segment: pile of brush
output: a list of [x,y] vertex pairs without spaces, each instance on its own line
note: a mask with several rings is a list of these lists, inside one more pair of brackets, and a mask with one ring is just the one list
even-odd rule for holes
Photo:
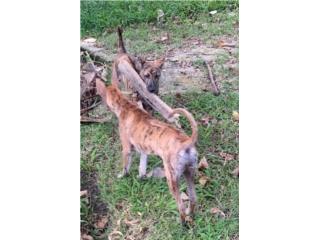
[[80,52],[80,73],[81,71],[80,80],[80,118],[81,122],[103,122],[103,119],[99,118],[93,118],[89,116],[89,111],[94,109],[96,107],[101,103],[101,99],[99,95],[98,95],[96,91],[95,80],[97,76],[105,76],[106,74],[105,70],[104,70],[103,66],[97,66],[89,57],[85,52]]

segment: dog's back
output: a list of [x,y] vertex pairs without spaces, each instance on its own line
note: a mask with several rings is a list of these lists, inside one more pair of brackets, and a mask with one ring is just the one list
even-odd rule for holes
[[[192,165],[196,163],[197,153],[194,146],[197,139],[197,128],[196,123],[193,118],[190,120],[193,132],[191,137],[187,136],[186,134],[170,125],[156,119],[146,112],[125,98],[117,88],[111,87],[117,89],[112,93],[118,95],[119,100],[118,101],[121,105],[121,112],[119,116],[119,128],[126,132],[131,144],[135,147],[137,151],[141,153],[158,155],[162,158],[167,158],[167,154],[178,155],[179,164],[181,168],[184,168],[186,164]],[[172,114],[176,113],[189,114],[185,109],[175,109]],[[188,117],[190,118],[191,113]]]

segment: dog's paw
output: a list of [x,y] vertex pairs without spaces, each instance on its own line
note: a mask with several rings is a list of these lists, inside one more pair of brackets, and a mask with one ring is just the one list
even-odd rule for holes
[[137,175],[137,178],[140,180],[146,180],[147,179],[147,175],[145,174],[143,175]]
[[119,173],[117,176],[117,178],[123,178],[124,176],[124,174],[123,173]]
[[124,170],[116,176],[118,177],[116,178],[122,178],[128,175],[128,172]]

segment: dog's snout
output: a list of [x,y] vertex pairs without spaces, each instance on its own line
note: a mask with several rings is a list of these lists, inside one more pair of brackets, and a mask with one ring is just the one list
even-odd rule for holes
[[148,85],[147,88],[149,92],[154,93],[156,92],[156,90],[155,86],[151,85]]

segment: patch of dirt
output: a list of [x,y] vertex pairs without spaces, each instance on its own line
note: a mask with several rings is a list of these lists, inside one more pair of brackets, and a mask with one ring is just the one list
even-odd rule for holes
[[[227,56],[227,61],[221,66],[227,71],[232,71],[230,75],[237,75],[238,69],[237,65],[238,61],[235,57],[236,48],[221,48],[209,47],[201,43],[196,41],[193,46],[192,42],[188,45],[184,44],[183,48],[173,49],[168,51],[161,75],[160,82],[160,93],[164,94],[169,93],[183,92],[192,90],[195,91],[200,91],[208,89],[211,89],[211,84],[208,75],[208,71],[204,64],[204,60],[211,63],[211,68],[213,65],[222,65],[220,64],[216,63],[219,56]],[[226,79],[224,76],[220,76],[216,70],[214,73],[218,83],[224,81],[233,81],[236,80],[231,78]]]
[[[81,232],[83,233],[92,235],[92,231],[97,230],[97,222],[101,221],[101,219],[106,218],[108,215],[107,205],[102,201],[101,200],[99,196],[100,195],[100,191],[97,184],[97,176],[96,172],[82,171],[80,172],[81,178],[81,191],[86,190],[87,190],[87,195],[88,203],[87,201],[88,208],[90,212],[89,216],[87,216],[87,219],[82,219],[81,224]],[[97,231],[102,233],[103,234],[103,228],[99,230]],[[105,228],[108,225],[106,224]]]
[[[184,39],[179,48],[175,48],[171,45],[167,45],[169,50],[166,53],[166,58],[165,63],[162,69],[160,80],[160,93],[164,94],[191,91],[202,92],[200,91],[211,89],[211,83],[208,74],[208,70],[204,64],[204,60],[210,63],[217,81],[220,89],[223,87],[223,82],[231,83],[238,80],[238,70],[239,72],[237,52],[239,48],[238,38],[233,38],[220,36],[218,40],[209,44],[205,44],[200,38],[194,37],[188,39]],[[115,56],[115,55],[100,47],[99,53],[109,56],[108,64],[111,64]],[[148,60],[152,60],[156,58],[152,53],[145,56]],[[234,47],[222,47],[222,42],[227,44],[231,42]],[[219,60],[222,56],[223,60]]]

